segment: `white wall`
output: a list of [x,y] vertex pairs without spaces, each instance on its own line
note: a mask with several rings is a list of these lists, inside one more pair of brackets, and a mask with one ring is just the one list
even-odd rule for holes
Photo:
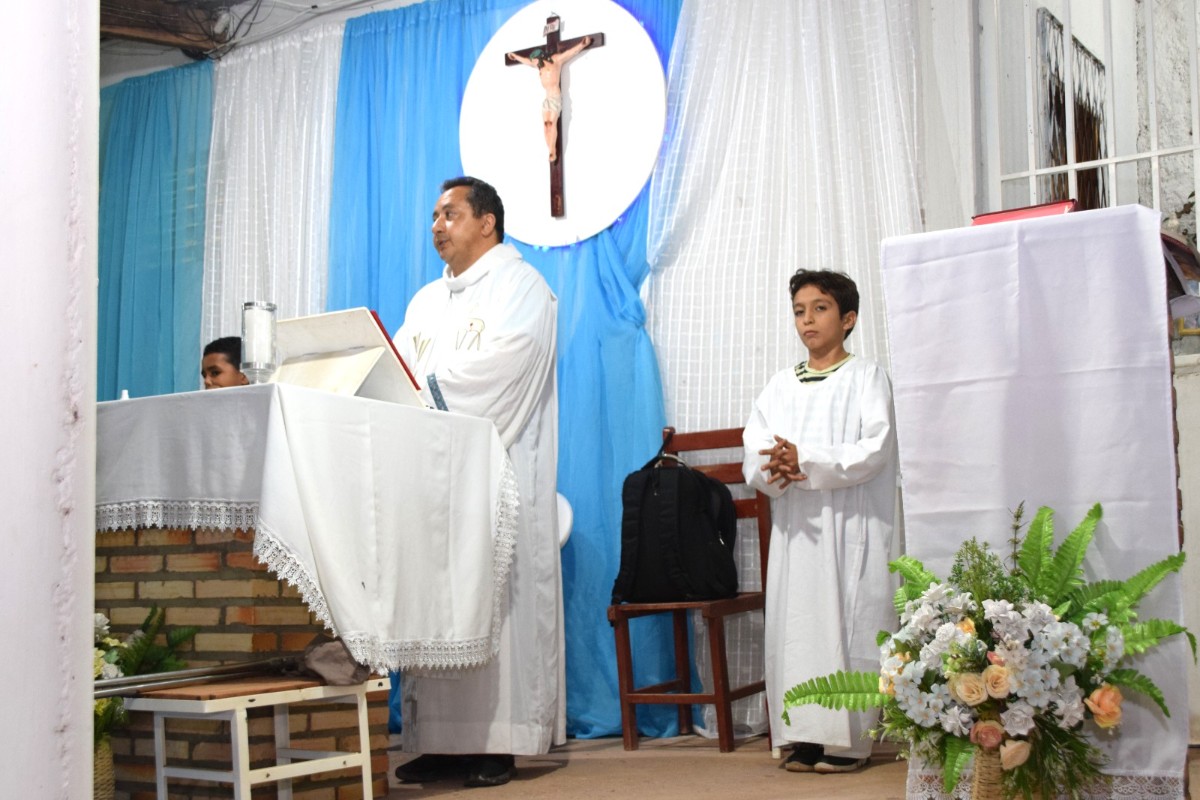
[[94,565],[94,445],[98,78],[98,5],[92,0],[45,0],[7,6],[8,21],[17,32],[0,52],[0,103],[5,119],[0,134],[0,258],[6,284],[0,305],[0,335],[5,392],[0,437],[0,507],[3,511],[3,537],[0,555],[0,607],[4,614],[9,672],[0,721],[0,746],[4,767],[1,794],[13,798],[82,798],[91,797],[92,637]]
[[[1175,363],[1176,417],[1179,437],[1178,448],[1182,496],[1182,519],[1185,532],[1185,551],[1187,558],[1183,573],[1185,624],[1200,636],[1200,592],[1195,591],[1200,585],[1200,493],[1196,489],[1200,484],[1200,355],[1176,356]],[[1200,741],[1200,667],[1192,663],[1188,671],[1190,742]]]

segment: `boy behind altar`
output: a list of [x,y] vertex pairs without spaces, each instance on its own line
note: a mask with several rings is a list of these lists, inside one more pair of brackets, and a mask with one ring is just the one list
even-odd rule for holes
[[890,384],[882,368],[845,350],[845,340],[855,326],[859,301],[857,287],[849,277],[836,272],[799,270],[789,281],[796,328],[809,358],[776,374],[758,397],[744,431],[745,460],[742,468],[748,483],[772,498],[772,528],[766,590],[765,665],[773,743],[796,743],[785,765],[789,771],[831,773],[853,771],[865,765],[872,743],[863,736],[875,721],[874,713],[853,713],[806,706],[790,711],[791,725],[784,725],[778,714],[786,690],[808,679],[840,670],[878,669],[877,631],[893,627],[892,584],[888,570],[894,524],[896,480],[895,439]]

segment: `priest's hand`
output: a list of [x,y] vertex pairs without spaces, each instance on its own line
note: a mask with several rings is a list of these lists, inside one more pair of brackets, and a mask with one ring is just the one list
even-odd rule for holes
[[776,434],[774,447],[758,451],[760,455],[768,456],[768,460],[761,470],[768,473],[767,483],[772,484],[781,481],[780,488],[785,488],[792,483],[805,480],[807,476],[801,471],[798,465],[798,452],[796,446]]

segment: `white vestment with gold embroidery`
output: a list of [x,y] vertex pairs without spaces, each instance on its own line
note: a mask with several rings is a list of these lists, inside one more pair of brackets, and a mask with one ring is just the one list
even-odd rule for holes
[[[556,299],[541,275],[509,244],[498,244],[457,277],[449,273],[419,290],[408,306],[404,323],[394,340],[432,406],[427,376],[434,375],[448,411],[492,419],[513,463],[520,493],[516,540],[498,655],[483,668],[403,675],[403,748],[407,752],[453,754],[486,753],[530,755],[547,753],[552,744],[565,743],[565,686],[562,627],[562,598],[556,505],[557,423],[556,368]],[[482,488],[462,485],[464,494]]]

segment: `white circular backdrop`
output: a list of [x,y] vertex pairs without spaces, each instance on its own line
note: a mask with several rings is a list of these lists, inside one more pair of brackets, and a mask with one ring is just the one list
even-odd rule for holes
[[[637,196],[651,173],[662,139],[665,121],[665,80],[654,44],[635,18],[611,0],[537,0],[514,15],[493,36],[478,59],[466,86],[460,117],[460,151],[465,172],[495,185],[504,203],[506,233],[523,242],[544,246],[563,246],[593,236],[613,223]],[[561,18],[560,36],[562,41],[599,32],[605,35],[605,46],[585,49],[562,69],[564,217],[551,217],[549,164],[540,108],[545,94],[535,69],[523,64],[505,65],[505,53],[543,44],[545,19],[555,13]]]

